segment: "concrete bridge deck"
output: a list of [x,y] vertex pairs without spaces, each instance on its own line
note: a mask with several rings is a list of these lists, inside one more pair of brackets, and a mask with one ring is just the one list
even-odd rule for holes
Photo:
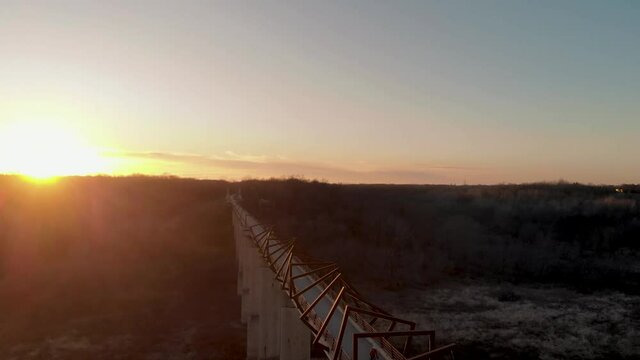
[[[234,233],[239,267],[238,292],[242,297],[242,321],[247,324],[247,359],[309,359],[311,345],[320,346],[328,359],[369,359],[374,348],[378,359],[393,360],[407,359],[412,360],[435,358],[445,355],[453,356],[453,344],[435,349],[435,332],[415,330],[416,323],[395,317],[365,300],[344,278],[335,264],[317,261],[294,251],[294,242],[282,242],[268,226],[262,224],[242,207],[237,196],[228,197],[233,210]],[[428,339],[427,351],[408,358],[407,354],[412,338],[425,335]],[[400,337],[406,340],[401,348],[396,347],[389,339]],[[397,325],[409,328],[403,331],[394,331]]]

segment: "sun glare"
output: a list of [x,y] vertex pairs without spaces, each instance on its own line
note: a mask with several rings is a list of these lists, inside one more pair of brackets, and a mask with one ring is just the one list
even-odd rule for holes
[[19,174],[38,182],[47,182],[61,176],[97,174],[106,171],[104,159],[100,157],[99,153],[72,132],[62,128],[40,123],[18,123],[0,128],[0,173]]

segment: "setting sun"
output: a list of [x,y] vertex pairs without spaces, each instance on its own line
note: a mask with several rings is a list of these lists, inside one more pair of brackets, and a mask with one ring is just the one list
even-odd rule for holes
[[0,128],[0,172],[23,175],[31,179],[41,181],[50,180],[60,176],[97,174],[105,171],[106,164],[97,151],[83,141],[83,139],[69,130],[43,123],[14,123]]

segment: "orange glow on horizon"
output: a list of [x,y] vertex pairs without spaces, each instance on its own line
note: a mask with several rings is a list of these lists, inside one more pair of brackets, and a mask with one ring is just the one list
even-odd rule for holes
[[0,173],[21,175],[30,181],[42,183],[54,181],[57,177],[79,175],[90,175],[103,173],[109,170],[105,159],[100,156],[99,152],[70,130],[44,123],[28,122],[17,122],[0,126]]

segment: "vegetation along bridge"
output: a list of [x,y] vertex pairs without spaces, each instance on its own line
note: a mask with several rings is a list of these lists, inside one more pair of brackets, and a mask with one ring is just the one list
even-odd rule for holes
[[[296,249],[294,241],[284,242],[278,239],[272,227],[262,224],[242,208],[240,195],[228,196],[233,212],[234,235],[239,266],[238,277],[238,293],[242,298],[241,319],[247,326],[247,359],[271,359],[300,360],[309,359],[312,348],[319,349],[330,359],[368,359],[405,360],[433,359],[448,355],[453,358],[454,343],[440,347],[435,347],[435,332],[431,330],[417,330],[414,322],[395,317],[364,299],[340,272],[337,264],[317,261]],[[413,351],[412,340],[417,337],[424,337],[423,351]]]

